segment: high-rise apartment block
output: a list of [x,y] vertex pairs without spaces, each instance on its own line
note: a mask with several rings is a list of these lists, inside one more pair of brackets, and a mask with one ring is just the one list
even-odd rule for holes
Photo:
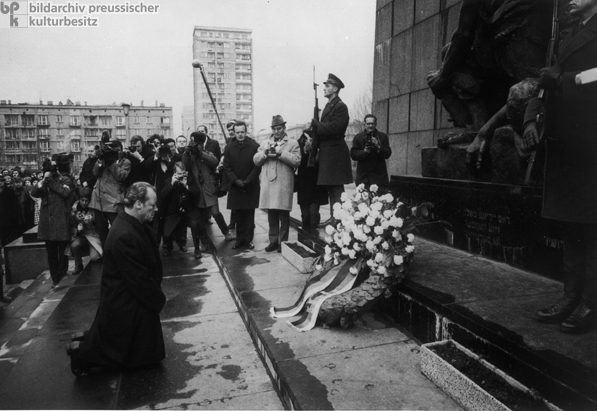
[[88,105],[68,100],[66,104],[59,103],[55,105],[51,102],[35,104],[24,103],[12,104],[10,100],[0,100],[0,167],[12,167],[17,166],[35,169],[40,168],[43,161],[54,153],[69,152],[74,154],[73,169],[77,172],[93,147],[100,142],[102,131],[109,130],[113,139],[117,138],[126,146],[133,135],[140,135],[145,138],[155,134],[172,137],[172,108],[161,104],[153,107],[143,106],[131,106],[127,116],[125,116],[124,107],[120,105]]
[[[251,30],[245,29],[195,26],[193,36],[193,58],[201,62],[219,115],[224,127],[226,122],[233,119],[246,121],[248,127],[248,132],[252,132],[253,122],[253,80],[252,76],[253,68]],[[194,94],[195,128],[202,124],[207,126],[211,137],[223,144],[224,138],[199,68],[195,68],[194,73]]]

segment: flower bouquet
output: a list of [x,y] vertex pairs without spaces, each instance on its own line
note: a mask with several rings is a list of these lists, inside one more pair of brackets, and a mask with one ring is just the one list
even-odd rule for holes
[[351,326],[355,317],[367,311],[383,297],[389,297],[392,293],[392,288],[405,277],[408,265],[414,256],[414,236],[412,232],[420,221],[427,218],[431,204],[427,203],[411,208],[395,199],[392,194],[379,195],[377,185],[372,185],[368,191],[363,185],[359,185],[354,196],[342,195],[341,202],[334,204],[333,216],[337,223],[326,227],[326,243],[325,252],[297,302],[292,306],[280,309],[272,309],[273,317],[286,317],[300,315],[299,319],[289,324],[303,331],[312,328],[318,318],[327,326],[340,325],[345,328]]

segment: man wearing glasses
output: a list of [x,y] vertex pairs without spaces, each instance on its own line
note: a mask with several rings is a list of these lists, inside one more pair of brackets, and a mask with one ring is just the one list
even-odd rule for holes
[[354,137],[350,153],[352,160],[357,161],[357,170],[355,182],[357,186],[363,183],[367,189],[373,184],[377,185],[381,188],[387,188],[389,186],[389,182],[386,164],[386,160],[390,157],[392,152],[389,143],[388,136],[376,129],[377,119],[373,114],[367,114],[364,119],[365,126],[365,130],[359,133]]

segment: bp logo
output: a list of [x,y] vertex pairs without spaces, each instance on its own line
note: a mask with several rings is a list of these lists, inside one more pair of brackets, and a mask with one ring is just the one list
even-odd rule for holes
[[28,27],[27,17],[28,17],[27,9],[28,3],[27,1],[0,1],[0,28],[24,28]]

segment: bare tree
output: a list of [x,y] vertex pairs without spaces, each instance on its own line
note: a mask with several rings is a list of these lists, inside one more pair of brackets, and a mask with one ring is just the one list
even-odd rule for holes
[[361,94],[357,99],[354,104],[352,110],[351,116],[353,119],[352,124],[354,124],[357,129],[357,133],[363,131],[365,128],[363,120],[366,114],[372,113],[372,88],[373,82],[372,75],[370,75],[371,79],[368,86]]

